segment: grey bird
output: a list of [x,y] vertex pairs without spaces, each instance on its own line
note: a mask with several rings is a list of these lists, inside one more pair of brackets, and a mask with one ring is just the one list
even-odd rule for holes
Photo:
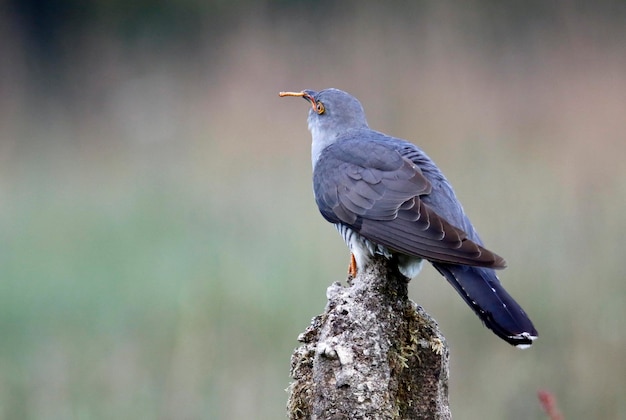
[[486,249],[443,173],[423,151],[412,143],[370,129],[362,106],[358,100],[346,92],[332,88],[320,91],[280,92],[280,96],[302,97],[311,104],[308,117],[308,126],[312,136],[313,185],[316,203],[323,217],[337,228],[351,251],[350,274],[355,275],[367,265],[373,255],[379,254],[397,262],[399,271],[408,278],[417,276],[425,259],[445,277],[488,328],[505,341],[520,348],[529,347],[539,334],[523,309],[503,288],[494,270],[504,268],[506,264],[503,258]]

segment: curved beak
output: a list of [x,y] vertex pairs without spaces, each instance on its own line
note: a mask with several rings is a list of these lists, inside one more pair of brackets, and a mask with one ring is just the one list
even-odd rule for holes
[[304,90],[300,92],[279,92],[279,96],[282,97],[301,97],[307,100],[311,103],[312,108],[315,110],[316,103],[314,98],[315,92],[310,90]]

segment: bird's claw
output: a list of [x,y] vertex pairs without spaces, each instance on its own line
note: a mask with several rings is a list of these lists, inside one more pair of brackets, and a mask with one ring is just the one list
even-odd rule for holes
[[350,261],[349,265],[348,272],[349,277],[354,278],[357,276],[357,265],[355,257],[353,253],[351,253],[350,256]]

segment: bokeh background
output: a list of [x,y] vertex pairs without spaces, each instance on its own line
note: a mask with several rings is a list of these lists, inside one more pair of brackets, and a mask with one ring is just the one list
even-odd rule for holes
[[626,2],[403,1],[386,3],[311,1],[202,1],[6,0],[0,3],[0,419],[284,419],[290,358],[299,334],[324,307],[326,286],[344,280],[349,255],[337,232],[318,215],[311,192],[307,104],[297,99],[278,99],[278,91],[339,87],[363,101],[371,127],[414,141],[442,167],[488,246],[507,258],[509,267],[500,278],[533,318],[541,336],[532,350],[515,350],[486,330],[443,278],[429,267],[410,284],[411,296],[437,319],[451,346],[450,402],[454,416],[461,419],[545,419],[535,395],[540,388],[553,391],[567,419],[626,419],[626,268]]

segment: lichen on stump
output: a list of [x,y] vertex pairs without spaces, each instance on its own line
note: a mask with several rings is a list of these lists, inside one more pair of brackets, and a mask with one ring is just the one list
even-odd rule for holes
[[303,344],[295,350],[291,359],[291,376],[293,381],[289,387],[288,415],[292,419],[447,419],[451,418],[448,402],[448,347],[435,322],[424,310],[408,299],[408,280],[398,272],[393,263],[382,257],[376,259],[345,287],[336,282],[327,289],[328,302],[324,313],[315,317],[308,328],[297,339]]

